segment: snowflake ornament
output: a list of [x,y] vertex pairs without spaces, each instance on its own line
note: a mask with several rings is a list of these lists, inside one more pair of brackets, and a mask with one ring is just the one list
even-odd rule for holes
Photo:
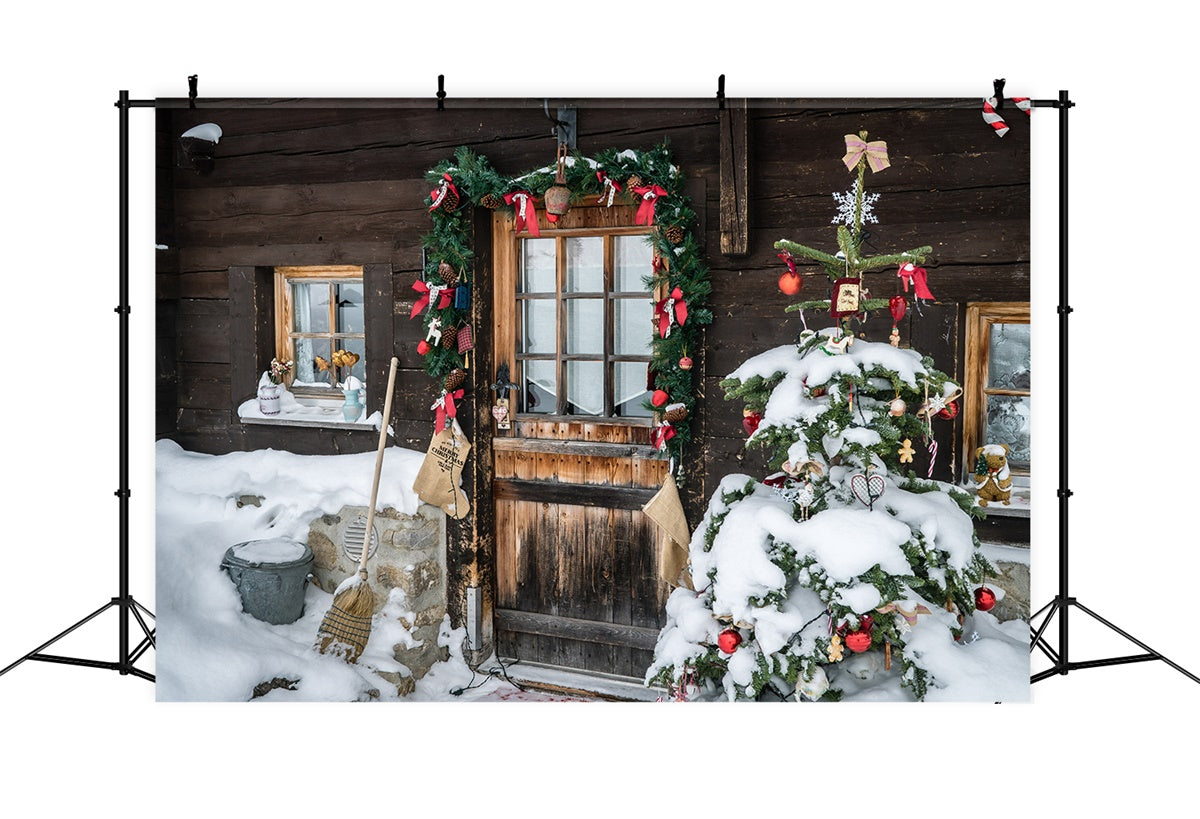
[[[832,193],[833,197],[838,206],[838,214],[832,219],[831,224],[844,224],[849,227],[853,227],[855,223],[855,205],[859,190],[860,182],[856,180],[854,186],[848,191],[844,193]],[[873,212],[874,206],[881,196],[877,193],[863,193],[862,198],[861,223],[878,223],[878,219]]]

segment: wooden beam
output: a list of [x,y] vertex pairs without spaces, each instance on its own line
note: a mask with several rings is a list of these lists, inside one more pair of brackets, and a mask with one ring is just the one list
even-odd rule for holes
[[493,498],[497,500],[511,500],[593,507],[605,507],[619,509],[640,510],[657,492],[653,489],[643,489],[598,485],[567,484],[548,481],[516,480],[493,480]]
[[586,620],[507,609],[497,609],[495,613],[496,629],[500,631],[510,631],[576,640],[622,646],[651,651],[656,644],[660,630],[629,625]]
[[746,255],[749,249],[749,122],[746,99],[729,101],[719,113],[720,145],[720,251],[726,255]]

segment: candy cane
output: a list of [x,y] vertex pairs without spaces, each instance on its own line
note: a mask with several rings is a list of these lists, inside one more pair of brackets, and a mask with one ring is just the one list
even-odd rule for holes
[[[997,97],[983,99],[983,111],[982,115],[985,122],[991,126],[999,137],[1003,137],[1010,129],[1003,117],[996,112]],[[1032,112],[1032,99],[1023,97],[1013,97],[1011,99],[1018,109],[1023,111],[1030,117]]]
[[930,438],[928,442],[928,449],[930,457],[927,472],[927,478],[932,480],[938,450],[938,446],[936,439]]

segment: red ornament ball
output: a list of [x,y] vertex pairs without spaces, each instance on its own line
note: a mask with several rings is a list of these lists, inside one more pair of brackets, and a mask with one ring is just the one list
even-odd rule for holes
[[692,369],[693,365],[693,360],[687,356],[683,356],[679,361],[679,367],[684,370],[688,370]]
[[417,346],[417,352],[422,356],[427,354],[430,350],[430,346],[427,340],[421,339]]
[[741,643],[742,638],[739,632],[735,629],[730,628],[722,631],[718,637],[718,646],[721,651],[727,654],[732,654]]
[[995,605],[997,601],[995,593],[985,585],[975,590],[975,603],[976,609],[986,612],[991,610]]
[[778,286],[780,291],[787,295],[795,295],[801,290],[802,280],[799,274],[789,270],[784,272],[780,277],[778,281]]
[[867,630],[860,629],[848,633],[845,638],[845,645],[852,651],[856,653],[862,653],[866,651],[870,648],[872,641],[871,635]]
[[744,410],[743,425],[744,429],[748,435],[753,435],[757,429],[762,420],[762,414],[752,410]]
[[944,419],[953,419],[959,414],[959,404],[955,401],[950,401],[945,407],[937,413],[937,417]]
[[651,402],[654,407],[663,407],[669,400],[669,396],[667,392],[657,388],[652,395]]

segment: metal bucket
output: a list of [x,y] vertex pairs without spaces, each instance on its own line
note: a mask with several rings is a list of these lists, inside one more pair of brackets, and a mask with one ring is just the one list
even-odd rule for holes
[[288,624],[296,621],[303,613],[306,584],[310,578],[314,555],[308,546],[297,541],[281,539],[247,541],[231,547],[226,551],[220,567],[227,571],[241,598],[243,610],[255,618],[274,624]]

